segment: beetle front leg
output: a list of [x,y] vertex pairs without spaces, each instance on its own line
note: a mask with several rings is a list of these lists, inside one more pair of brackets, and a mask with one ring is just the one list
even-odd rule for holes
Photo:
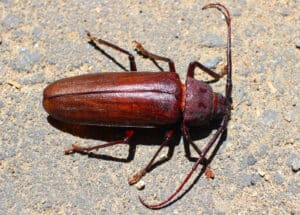
[[147,58],[149,58],[153,60],[163,61],[168,63],[169,65],[170,72],[176,72],[175,67],[175,66],[174,62],[170,59],[165,57],[159,56],[155,54],[151,53],[144,48],[141,43],[137,42],[138,41],[133,41],[136,45],[136,49],[137,53],[142,55],[143,56]]
[[134,56],[128,51],[118,46],[106,41],[101,39],[97,39],[96,37],[92,36],[90,32],[86,31],[88,37],[93,43],[97,45],[102,44],[112,48],[125,54],[128,55],[129,60],[130,64],[130,71],[137,71],[135,60]]
[[203,71],[209,75],[214,78],[215,81],[219,80],[221,78],[225,75],[227,74],[227,66],[225,66],[223,70],[222,70],[220,74],[213,71],[202,64],[196,61],[193,62],[189,64],[187,76],[193,78],[194,76],[194,72],[196,68],[197,67],[198,67]]
[[146,166],[147,167],[143,168],[137,172],[133,174],[131,178],[128,181],[129,185],[132,185],[138,182],[151,168],[153,164],[153,163],[164,146],[168,145],[170,142],[170,141],[174,134],[174,130],[169,130],[166,134],[164,138],[164,140],[162,144],[161,144],[159,148],[150,161]]
[[128,130],[126,131],[126,135],[123,139],[115,141],[107,142],[106,144],[96,145],[98,146],[86,147],[82,147],[75,144],[73,144],[71,149],[67,149],[65,150],[65,154],[69,154],[77,152],[82,152],[86,153],[94,150],[98,150],[98,149],[107,147],[119,144],[125,144],[129,142],[132,138],[134,134],[134,131],[132,130]]
[[[201,158],[202,152],[192,140],[190,134],[188,127],[183,123],[182,124],[182,131],[184,139],[184,144],[186,156],[189,160],[192,160],[190,149],[190,147],[191,145]],[[214,178],[214,174],[211,169],[212,168],[208,165],[208,161],[207,158],[204,157],[201,163],[201,164],[205,166],[205,174],[207,178]],[[196,161],[198,159],[197,157]]]

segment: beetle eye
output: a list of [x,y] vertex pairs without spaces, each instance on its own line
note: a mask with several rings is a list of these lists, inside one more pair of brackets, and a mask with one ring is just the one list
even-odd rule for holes
[[222,95],[218,93],[214,93],[213,96],[213,100],[214,106],[213,104],[214,109],[213,110],[213,114],[216,119],[220,118],[227,114],[227,102],[226,98],[222,96]]

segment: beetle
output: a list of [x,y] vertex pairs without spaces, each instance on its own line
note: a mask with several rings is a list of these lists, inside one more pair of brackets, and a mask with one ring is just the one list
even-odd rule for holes
[[[148,51],[138,42],[134,41],[138,53],[153,60],[167,62],[169,67],[169,72],[138,72],[136,67],[135,58],[131,53],[109,42],[94,37],[91,33],[87,32],[87,36],[94,45],[105,45],[128,56],[130,64],[130,72],[126,73],[117,72],[94,74],[88,74],[62,79],[55,82],[46,87],[43,94],[43,106],[50,116],[61,121],[82,124],[102,126],[127,127],[126,136],[122,139],[91,147],[83,147],[73,144],[71,149],[67,149],[64,153],[83,152],[88,152],[115,145],[129,143],[134,135],[134,127],[156,128],[165,127],[169,128],[158,150],[146,167],[135,173],[128,181],[130,185],[136,183],[145,175],[164,146],[168,145],[174,134],[174,126],[180,124],[181,128],[181,134],[186,142],[195,149],[199,157],[186,177],[183,182],[169,198],[157,204],[147,204],[139,197],[142,204],[151,209],[161,208],[171,201],[181,190],[200,164],[204,162],[208,153],[224,132],[230,119],[232,102],[232,71],[231,48],[231,20],[229,12],[226,7],[218,3],[205,5],[202,9],[215,8],[221,11],[225,17],[227,28],[227,50],[226,55],[227,63],[220,75],[196,61],[189,64],[185,85],[182,84],[175,68],[175,64],[171,59],[154,54]],[[221,124],[202,152],[193,142],[190,133],[190,127],[206,125],[218,119]],[[194,78],[195,68],[199,68],[217,81],[227,74],[227,79],[225,91],[225,96],[214,92],[209,84]]]

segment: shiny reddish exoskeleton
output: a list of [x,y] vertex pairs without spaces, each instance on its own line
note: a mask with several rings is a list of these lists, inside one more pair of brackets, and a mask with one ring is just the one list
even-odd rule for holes
[[[189,66],[185,85],[182,84],[175,70],[175,66],[172,60],[150,53],[139,43],[135,41],[138,53],[153,60],[168,62],[170,72],[141,72],[137,71],[134,57],[128,51],[108,42],[94,37],[88,32],[88,37],[94,45],[104,44],[129,56],[131,73],[114,73],[88,74],[59,80],[49,85],[44,91],[43,105],[46,111],[54,118],[62,121],[80,124],[121,127],[129,127],[123,139],[92,147],[81,147],[74,144],[71,149],[65,150],[67,154],[75,152],[86,152],[118,144],[129,143],[134,134],[134,127],[165,127],[169,129],[160,147],[146,167],[135,173],[129,180],[129,184],[133,184],[140,180],[150,169],[155,159],[163,147],[167,145],[174,134],[174,128],[180,124],[184,140],[195,149],[199,156],[192,169],[178,189],[166,200],[156,204],[147,204],[140,198],[143,205],[153,209],[162,207],[169,203],[187,182],[198,166],[206,160],[205,156],[223,133],[229,121],[232,101],[231,97],[232,85],[231,74],[232,70],[231,55],[231,21],[229,11],[222,4],[209,4],[202,9],[217,8],[224,14],[228,28],[227,39],[227,64],[221,74],[216,73],[198,62],[192,62]],[[220,125],[210,141],[202,151],[194,144],[190,137],[189,128],[195,126],[201,126],[220,119]],[[227,74],[227,80],[225,97],[220,94],[214,93],[208,83],[194,79],[194,70],[198,67],[216,80]],[[210,175],[214,175],[210,169]]]

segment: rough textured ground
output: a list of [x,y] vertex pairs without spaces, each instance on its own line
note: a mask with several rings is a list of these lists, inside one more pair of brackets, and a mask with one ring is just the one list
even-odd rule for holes
[[[129,162],[113,161],[103,156],[98,159],[79,154],[65,156],[63,150],[73,143],[92,145],[101,142],[86,138],[80,138],[49,124],[41,103],[43,89],[52,81],[66,77],[94,72],[123,71],[119,66],[89,44],[84,30],[133,51],[132,39],[140,41],[151,51],[172,58],[176,63],[177,70],[183,82],[189,62],[198,60],[219,70],[225,62],[225,21],[217,10],[200,10],[208,1],[110,1],[78,0],[74,1],[0,0],[1,23],[0,28],[0,161],[0,214],[147,214],[151,212],[138,202],[137,194],[153,203],[165,198],[179,185],[194,163],[185,158],[182,141],[176,146],[172,158],[156,168],[144,178],[146,186],[142,192],[127,184],[128,177],[146,163],[158,147],[159,141],[153,145],[143,144],[144,139],[155,139],[155,134],[140,138],[134,158]],[[157,214],[194,214],[209,213],[222,214],[226,213],[257,214],[300,214],[300,208],[300,108],[299,96],[300,70],[300,0],[265,1],[242,0],[238,1],[222,1],[232,13],[233,39],[233,95],[234,107],[226,139],[211,164],[215,176],[214,180],[201,177],[183,197],[168,207],[152,213]],[[103,150],[99,154],[127,158],[129,146],[119,146]],[[152,62],[137,56],[138,70],[158,71]],[[104,51],[128,68],[127,58],[108,48],[102,47]],[[212,85],[217,91],[224,92],[224,80]],[[195,141],[200,145],[206,144],[208,137]],[[197,70],[197,79],[205,79],[205,75]],[[198,177],[200,169],[189,184]],[[163,68],[167,69],[166,64],[160,63]],[[99,129],[99,133],[107,131]]]

